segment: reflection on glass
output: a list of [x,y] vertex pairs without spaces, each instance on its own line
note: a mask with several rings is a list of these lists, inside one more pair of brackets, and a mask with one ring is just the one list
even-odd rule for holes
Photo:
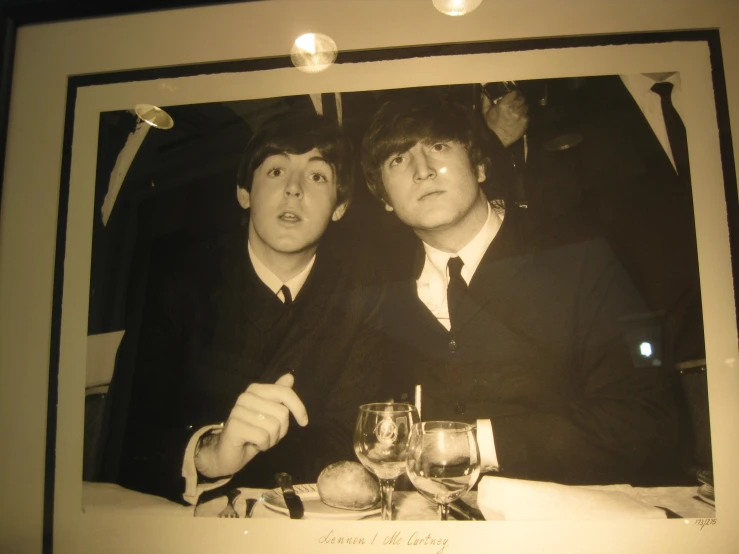
[[379,479],[381,491],[381,513],[383,521],[392,519],[392,498],[396,478],[405,472],[409,438],[412,426],[420,420],[415,406],[405,403],[374,403],[360,406],[354,437],[354,448],[359,461]]
[[479,452],[474,430],[469,424],[447,421],[433,421],[414,424],[408,449],[407,466],[408,475],[412,483],[421,494],[438,504],[441,521],[448,519],[448,504],[459,498],[475,484],[479,476],[480,470]]
[[642,356],[645,357],[651,357],[653,353],[652,346],[649,342],[642,342],[640,345],[640,351]]
[[336,59],[338,52],[337,45],[329,36],[318,33],[307,33],[298,37],[294,43],[291,52],[291,60],[295,67],[302,71],[309,73],[317,73],[323,71],[332,65]]
[[434,7],[442,13],[451,16],[461,16],[471,12],[477,8],[481,4],[482,0],[432,0]]
[[153,127],[166,130],[172,128],[174,124],[172,117],[167,112],[156,106],[148,104],[137,104],[134,109],[135,112],[141,121],[145,122],[149,125]]

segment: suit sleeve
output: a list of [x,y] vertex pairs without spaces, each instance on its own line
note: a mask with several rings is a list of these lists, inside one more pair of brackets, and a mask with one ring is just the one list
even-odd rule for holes
[[579,278],[574,285],[575,307],[571,317],[562,317],[561,324],[571,326],[572,357],[568,368],[567,401],[559,406],[538,406],[534,403],[519,404],[506,415],[492,417],[493,430],[501,471],[508,476],[573,483],[618,483],[653,484],[674,460],[677,440],[677,418],[673,398],[664,369],[657,367],[636,367],[629,351],[627,337],[634,327],[633,321],[623,315],[644,313],[641,301],[610,251],[603,243],[594,242],[578,264]]
[[181,477],[183,456],[188,442],[195,429],[189,429],[186,419],[185,365],[187,360],[188,340],[199,308],[193,286],[183,279],[170,280],[161,278],[150,289],[145,307],[130,388],[126,424],[118,477],[118,482],[125,487],[151,494],[155,494],[182,503],[183,482]]

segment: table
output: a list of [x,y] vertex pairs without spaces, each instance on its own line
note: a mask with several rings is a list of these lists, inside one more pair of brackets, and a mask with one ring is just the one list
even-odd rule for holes
[[[117,515],[123,513],[132,513],[159,516],[196,517],[216,517],[226,504],[225,497],[216,498],[197,507],[181,505],[162,498],[126,489],[116,484],[83,482],[83,512],[88,513]],[[626,485],[615,485],[603,487],[596,487],[600,490],[618,490],[652,505],[668,508],[687,519],[716,517],[715,508],[697,499],[697,487],[673,487],[637,488]],[[414,491],[397,491],[394,495],[394,515],[397,520],[415,521],[420,520],[438,520],[438,515],[435,505]],[[242,493],[236,501],[236,509],[243,517],[246,498],[260,498],[268,489],[241,488]],[[287,519],[287,516],[272,510],[262,503],[257,503],[252,518],[268,518]],[[463,498],[470,504],[476,505],[476,492],[472,491]],[[380,520],[380,514],[370,516],[365,520]]]

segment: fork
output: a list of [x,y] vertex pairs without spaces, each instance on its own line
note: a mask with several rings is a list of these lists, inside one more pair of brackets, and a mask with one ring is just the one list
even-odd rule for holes
[[241,492],[237,487],[228,491],[227,496],[227,505],[218,515],[219,518],[238,518],[239,516],[236,510],[235,511],[234,503],[236,499],[241,493]]

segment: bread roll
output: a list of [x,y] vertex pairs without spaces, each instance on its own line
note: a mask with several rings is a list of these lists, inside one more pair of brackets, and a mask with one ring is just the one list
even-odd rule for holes
[[352,510],[365,510],[376,506],[380,499],[380,489],[376,478],[359,463],[352,461],[341,461],[327,466],[320,474],[317,481],[318,492],[322,502],[333,507]]

